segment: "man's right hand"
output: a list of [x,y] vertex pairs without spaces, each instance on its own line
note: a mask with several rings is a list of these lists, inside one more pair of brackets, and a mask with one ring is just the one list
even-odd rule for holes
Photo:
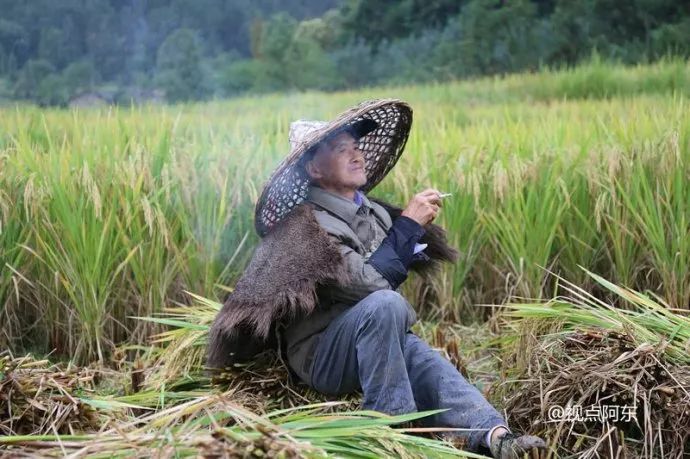
[[437,189],[428,188],[414,196],[403,211],[401,215],[405,216],[424,226],[434,220],[442,206],[440,195],[441,194]]

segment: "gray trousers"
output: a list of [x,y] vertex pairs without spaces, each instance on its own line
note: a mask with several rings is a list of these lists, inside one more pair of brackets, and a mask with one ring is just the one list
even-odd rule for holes
[[450,410],[421,419],[424,426],[472,429],[474,430],[457,434],[467,440],[468,449],[475,451],[479,448],[488,446],[484,439],[491,428],[506,424],[502,417],[488,402],[477,389],[466,380],[449,361],[409,330],[415,315],[406,299],[393,290],[379,290],[369,295],[334,319],[318,337],[311,364],[309,385],[321,393],[340,395],[361,389],[363,393],[363,408],[394,415],[443,408]]

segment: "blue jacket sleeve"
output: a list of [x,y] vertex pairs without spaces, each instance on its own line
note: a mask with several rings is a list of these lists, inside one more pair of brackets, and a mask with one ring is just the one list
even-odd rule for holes
[[392,289],[396,289],[407,277],[408,268],[414,258],[414,246],[425,232],[424,228],[415,221],[405,216],[399,216],[393,223],[386,238],[384,238],[377,250],[373,252],[368,261],[390,284]]

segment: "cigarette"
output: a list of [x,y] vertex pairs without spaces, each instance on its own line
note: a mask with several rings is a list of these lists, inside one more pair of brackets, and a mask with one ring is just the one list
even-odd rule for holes
[[452,193],[443,193],[438,196],[441,198],[443,198],[448,197],[452,195]]

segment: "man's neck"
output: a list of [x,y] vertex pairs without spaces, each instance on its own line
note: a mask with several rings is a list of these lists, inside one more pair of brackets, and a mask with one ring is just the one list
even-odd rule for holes
[[345,187],[344,188],[326,187],[321,185],[317,185],[327,191],[338,195],[343,197],[351,201],[353,201],[355,197],[356,189],[353,189]]

